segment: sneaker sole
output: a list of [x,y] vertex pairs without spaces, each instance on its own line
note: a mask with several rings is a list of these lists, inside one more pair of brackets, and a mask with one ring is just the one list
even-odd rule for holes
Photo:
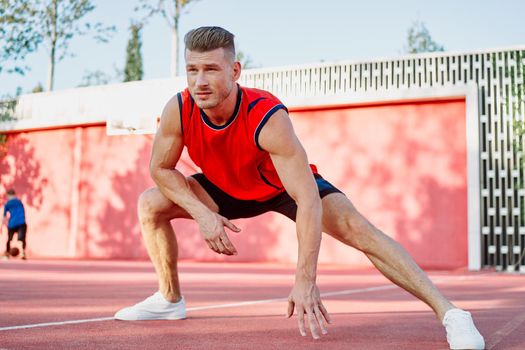
[[468,344],[458,344],[450,345],[450,349],[453,350],[463,350],[467,349],[474,350],[484,350],[485,348],[485,343],[483,342],[484,343],[479,343],[475,345],[472,345],[472,343]]
[[148,321],[175,320],[181,320],[186,319],[186,316],[174,316],[176,317],[171,317],[153,318],[154,317],[148,318],[134,318],[134,319],[119,317],[114,317],[115,320],[122,321]]

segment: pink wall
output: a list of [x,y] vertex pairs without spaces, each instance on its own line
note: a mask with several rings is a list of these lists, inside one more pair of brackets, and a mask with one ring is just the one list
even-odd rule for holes
[[[403,244],[422,266],[428,268],[453,268],[467,265],[467,192],[465,138],[465,100],[450,101],[381,105],[291,112],[291,117],[312,163],[317,164],[322,175],[345,192],[353,202],[372,222]],[[105,125],[11,134],[7,146],[7,155],[0,158],[1,194],[3,201],[6,187],[15,187],[27,206],[29,230],[29,248],[31,256],[52,257],[73,256],[87,258],[147,258],[136,219],[136,198],[146,188],[153,185],[147,172],[152,136],[105,136]],[[173,224],[178,235],[181,258],[203,260],[268,261],[293,262],[296,258],[297,247],[294,223],[277,214],[266,214],[258,218],[237,221],[243,232],[229,234],[240,253],[235,259],[219,256],[210,251],[202,240],[195,224],[188,220],[175,220]],[[320,259],[321,263],[348,263],[357,266],[369,264],[362,254],[344,246],[329,237],[324,238]],[[179,169],[189,175],[196,170],[185,155]],[[0,238],[0,244],[5,244],[5,232]]]
[[[452,268],[467,265],[467,195],[465,102],[459,101],[389,105],[294,113],[295,130],[306,140],[305,145],[311,161],[317,163],[324,176],[345,192],[361,212],[386,233],[400,242],[420,264],[428,268]],[[335,242],[324,240],[323,259],[345,260],[355,264],[364,264],[367,260],[360,254],[352,254]]]

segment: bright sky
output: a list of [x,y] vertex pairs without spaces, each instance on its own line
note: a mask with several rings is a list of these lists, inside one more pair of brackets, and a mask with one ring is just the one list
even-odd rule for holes
[[[393,57],[400,54],[406,42],[407,31],[413,21],[418,20],[425,23],[435,41],[443,45],[448,51],[466,51],[475,49],[496,48],[525,44],[525,27],[522,22],[525,11],[525,0],[322,0],[199,0],[186,7],[179,26],[181,37],[190,29],[204,25],[216,25],[224,27],[235,34],[237,47],[251,58],[255,66],[266,67],[346,60],[363,60],[376,57]],[[98,44],[90,37],[78,37],[71,40],[70,51],[75,57],[67,57],[56,66],[55,89],[64,89],[78,86],[86,72],[100,70],[114,77],[115,67],[122,70],[125,62],[125,49],[130,35],[128,29],[131,19],[140,17],[133,9],[139,0],[92,0],[97,7],[88,17],[93,20],[116,26],[117,31],[108,44]],[[144,80],[169,77],[171,38],[169,28],[162,17],[156,17],[143,31],[143,44]],[[25,63],[33,69],[24,76],[0,73],[0,97],[7,94],[14,95],[17,87],[21,87],[23,92],[29,91],[39,83],[45,86],[47,70],[47,53],[43,46],[39,51],[29,56]]]

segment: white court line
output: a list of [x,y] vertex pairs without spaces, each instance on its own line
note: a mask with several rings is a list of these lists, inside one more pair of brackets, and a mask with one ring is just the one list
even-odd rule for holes
[[[113,320],[115,317],[103,317],[99,318],[54,322],[32,324],[4,327],[0,328],[0,331],[16,330],[21,329],[56,326],[64,325],[106,321]],[[213,309],[228,308],[244,306],[287,301],[288,299],[284,297],[279,298],[258,300],[233,303],[203,306],[197,307],[187,308],[187,312],[206,310]],[[346,290],[334,292],[324,293],[321,294],[322,297],[330,296],[354,294],[364,292],[383,290],[398,288],[396,285],[386,285],[385,286],[357,289]]]
[[102,318],[96,318],[90,319],[76,320],[56,322],[41,323],[15,326],[5,327],[0,328],[0,331],[4,331],[22,329],[45,327],[63,325],[74,324],[94,322],[105,321],[115,319],[112,317],[104,317]]
[[[1,327],[0,331],[4,331],[33,328],[65,325],[114,320],[114,317],[104,317],[98,318],[76,320],[31,324],[5,327]],[[225,308],[238,307],[242,306],[262,304],[266,303],[283,302],[288,300],[288,298],[282,297],[281,298],[267,299],[224,304],[210,305],[197,307],[187,308],[187,312]],[[393,289],[400,288],[393,284],[364,288],[344,290],[332,292],[321,293],[321,297],[335,296],[355,294],[365,292],[370,292]],[[485,274],[479,274],[472,276],[460,276],[457,278],[451,278],[454,280],[460,280],[473,279],[482,275],[493,274],[495,273],[489,273]],[[447,280],[447,278],[443,278],[432,281],[435,283]]]
[[[203,310],[225,308],[252,305],[268,303],[279,302],[283,302],[288,300],[288,298],[282,297],[280,298],[268,299],[262,300],[248,301],[235,303],[214,305],[210,305],[198,307],[188,308],[187,311],[198,311]],[[374,291],[392,289],[398,288],[397,286],[392,284],[393,285],[388,285],[375,287],[356,289],[344,290],[335,292],[321,293],[321,297],[333,296],[355,294],[357,293]]]

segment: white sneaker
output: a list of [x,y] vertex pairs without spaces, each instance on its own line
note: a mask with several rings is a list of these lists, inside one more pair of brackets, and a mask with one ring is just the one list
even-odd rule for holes
[[128,321],[141,320],[177,320],[186,318],[186,309],[184,297],[177,303],[173,303],[166,300],[160,292],[156,292],[156,293],[131,307],[127,307],[118,311],[115,315],[115,319]]
[[443,325],[445,326],[447,333],[447,340],[451,349],[485,349],[485,343],[484,339],[475,326],[470,313],[460,309],[455,308],[447,311],[443,319]]

